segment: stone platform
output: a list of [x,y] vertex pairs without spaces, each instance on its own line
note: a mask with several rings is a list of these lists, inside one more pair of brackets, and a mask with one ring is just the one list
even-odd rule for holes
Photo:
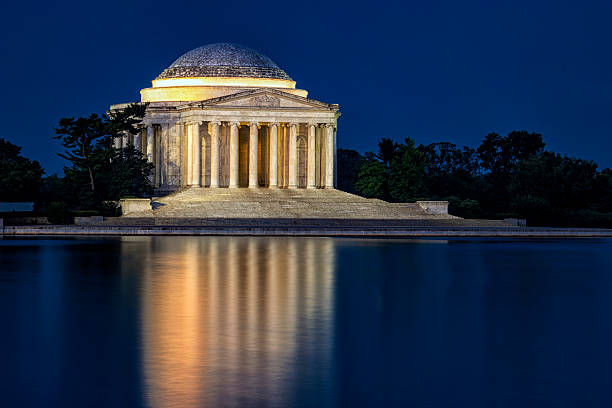
[[416,203],[390,203],[376,199],[368,199],[334,189],[259,189],[239,188],[235,189],[219,188],[188,188],[167,196],[153,199],[152,210],[132,212],[121,218],[202,219],[300,219],[407,220],[425,219],[438,220],[453,220],[458,218],[451,215],[429,213]]

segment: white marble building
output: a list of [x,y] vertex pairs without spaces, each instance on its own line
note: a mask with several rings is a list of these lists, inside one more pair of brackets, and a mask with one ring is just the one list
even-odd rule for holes
[[[235,188],[239,187],[260,188],[334,188],[336,176],[336,135],[339,106],[307,98],[307,91],[295,88],[295,82],[269,58],[253,50],[233,44],[213,44],[194,49],[181,56],[154,80],[151,88],[141,89],[141,102],[149,103],[140,134],[124,137],[118,144],[132,143],[144,152],[155,165],[154,177],[155,185],[160,191],[171,191],[183,186]],[[121,108],[125,104],[111,105],[111,109]]]

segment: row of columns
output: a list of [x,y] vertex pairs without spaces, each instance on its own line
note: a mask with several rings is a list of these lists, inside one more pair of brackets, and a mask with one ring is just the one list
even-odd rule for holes
[[[188,153],[187,168],[187,185],[194,187],[201,187],[202,173],[202,145],[200,137],[200,127],[203,122],[196,121],[187,123],[187,149]],[[236,121],[229,122],[230,129],[229,144],[229,188],[237,188],[239,184],[239,139],[238,130],[240,123]],[[249,154],[248,187],[253,188],[258,188],[258,130],[261,125],[257,122],[249,122]],[[221,121],[211,121],[211,126],[210,187],[214,188],[219,187],[219,142]],[[289,123],[289,133],[288,188],[297,188],[298,167],[297,148],[297,123]],[[324,125],[325,133],[325,188],[333,188],[334,182],[334,130],[333,125]],[[278,131],[279,123],[269,123],[270,138],[269,188],[278,188]],[[308,124],[307,159],[307,188],[316,188],[315,177],[315,124]],[[153,140],[149,135],[153,126],[149,126],[147,140]],[[147,152],[152,151],[152,146],[147,145]]]
[[[187,185],[195,187],[201,187],[203,178],[202,171],[202,145],[200,137],[200,127],[203,121],[187,122],[186,146],[188,154],[184,169]],[[334,126],[330,124],[322,125],[324,131],[323,138],[325,157],[320,158],[325,162],[325,174],[323,180],[326,188],[334,188],[334,173],[335,147]],[[229,188],[237,188],[239,183],[239,137],[238,130],[240,122],[232,120],[229,124],[230,131],[229,140]],[[210,187],[214,188],[219,187],[220,153],[220,121],[211,121],[210,170]],[[260,122],[249,122],[249,154],[248,185],[251,188],[258,188],[258,130],[260,126]],[[279,181],[278,172],[278,129],[281,123],[269,123],[269,188],[278,188]],[[317,124],[307,124],[307,139],[306,188],[316,188],[316,172],[315,168],[316,154],[315,138]],[[297,188],[298,170],[297,143],[297,123],[289,123],[288,188]],[[146,126],[146,147],[142,145],[141,133],[133,135],[133,145],[139,149],[143,147],[150,162],[154,162],[155,140],[155,134],[154,125],[150,124]],[[126,132],[121,139],[115,139],[115,148],[126,147],[130,144],[130,135]]]

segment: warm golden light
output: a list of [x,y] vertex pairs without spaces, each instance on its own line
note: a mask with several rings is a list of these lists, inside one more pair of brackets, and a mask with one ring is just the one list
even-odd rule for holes
[[295,81],[281,79],[269,78],[230,77],[183,77],[179,78],[175,78],[157,79],[152,81],[153,88],[192,86],[221,86],[244,87],[262,87],[281,88],[294,89],[296,84]]
[[[141,90],[141,102],[187,102],[200,101],[234,94],[253,89],[260,89],[256,86],[250,87],[208,86],[182,86],[178,87],[146,88]],[[308,91],[297,89],[281,88],[282,91],[288,93],[299,96],[307,97]]]
[[[332,339],[334,278],[334,246],[332,240],[313,238],[299,242],[276,238],[192,238],[150,239],[151,252],[143,255],[142,247],[133,246],[139,257],[126,253],[126,259],[144,263],[142,301],[142,358],[147,406],[165,408],[176,406],[248,406],[251,398],[259,393],[271,396],[275,406],[289,406],[293,395],[287,394],[292,378],[287,377],[287,367],[297,364],[297,359],[316,355],[321,375],[330,369]],[[125,265],[127,274],[134,270],[128,261]],[[224,385],[223,400],[220,400],[220,385]]]
[[284,92],[303,97],[307,97],[308,93],[307,90],[295,89],[295,81],[281,79],[237,77],[233,78],[213,77],[188,77],[184,78],[172,78],[153,80],[153,88],[146,88],[141,90],[141,102],[189,102],[198,101],[230,95],[252,89],[266,88],[282,90]]

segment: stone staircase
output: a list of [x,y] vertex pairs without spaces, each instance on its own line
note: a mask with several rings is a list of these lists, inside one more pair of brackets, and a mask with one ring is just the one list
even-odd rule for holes
[[255,189],[241,188],[235,189],[219,188],[215,189],[205,188],[189,188],[152,200],[152,210],[129,214],[121,218],[142,219],[151,218],[179,220],[184,219],[312,219],[407,220],[414,219],[457,220],[457,218],[449,215],[434,215],[426,213],[417,203],[390,203],[375,199],[368,199],[337,190],[305,189]]

